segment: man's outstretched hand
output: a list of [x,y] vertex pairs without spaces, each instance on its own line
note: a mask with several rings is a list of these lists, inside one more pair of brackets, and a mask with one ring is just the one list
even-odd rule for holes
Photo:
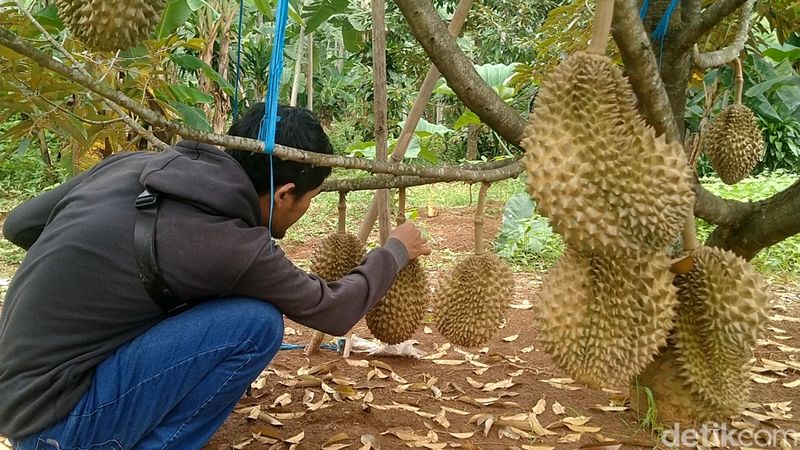
[[427,241],[422,235],[420,231],[411,221],[404,223],[396,228],[389,234],[389,238],[393,238],[397,239],[403,243],[409,255],[409,260],[414,259],[422,255],[429,255],[431,250],[427,243]]

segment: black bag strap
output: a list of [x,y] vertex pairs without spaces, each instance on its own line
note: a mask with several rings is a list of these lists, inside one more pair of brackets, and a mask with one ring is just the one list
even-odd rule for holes
[[152,300],[169,316],[185,310],[189,305],[178,297],[169,287],[162,276],[158,262],[156,250],[156,223],[161,199],[161,195],[157,192],[152,192],[146,189],[137,197],[135,204],[137,214],[134,226],[134,253],[139,276]]

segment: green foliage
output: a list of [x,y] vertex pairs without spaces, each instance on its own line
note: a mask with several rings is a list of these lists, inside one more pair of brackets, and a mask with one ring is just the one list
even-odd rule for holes
[[508,201],[504,207],[501,230],[496,242],[496,252],[503,258],[543,268],[549,267],[563,252],[564,248],[560,237],[552,231],[548,219],[535,213],[535,203],[526,192],[520,192],[513,195]]
[[[753,173],[783,169],[797,172],[800,168],[800,77],[794,67],[800,59],[800,49],[790,44],[779,44],[773,34],[762,34],[758,36],[758,43],[743,61],[744,77],[744,88],[743,103],[754,111],[764,134],[765,156]],[[706,94],[713,98],[712,110],[715,114],[733,102],[733,73],[729,66],[708,71],[703,80],[704,88],[690,87],[687,105],[686,119],[689,127],[696,130],[706,109]],[[698,166],[698,172],[703,176],[711,175],[713,171],[704,158]]]

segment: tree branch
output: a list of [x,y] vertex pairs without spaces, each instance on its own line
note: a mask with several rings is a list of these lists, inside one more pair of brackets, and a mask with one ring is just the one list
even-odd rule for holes
[[[359,179],[335,179],[325,181],[322,186],[322,191],[327,192],[337,191],[340,192],[346,192],[362,190],[388,189],[426,185],[443,182],[473,182],[468,180],[454,179],[430,178],[411,176],[395,176],[379,175],[367,178]],[[516,177],[524,170],[524,166],[517,161],[502,168],[481,172],[487,175],[482,182],[493,182]]]
[[636,2],[632,0],[617,0],[615,4],[612,31],[614,39],[620,49],[628,78],[638,99],[643,115],[654,128],[659,135],[663,134],[667,136],[668,141],[679,141],[679,133],[667,93],[659,73],[658,65],[650,44],[650,40],[641,22]]
[[682,49],[689,49],[706,33],[712,29],[727,16],[744,4],[746,0],[716,0],[700,14],[699,18],[691,23],[689,26],[682,31],[677,41]]
[[[4,28],[0,28],[0,44],[34,60],[42,66],[62,75],[101,96],[132,111],[148,122],[180,135],[186,138],[221,146],[255,152],[263,152],[263,142],[257,140],[200,131],[171,121],[159,114],[143,106],[134,100],[102,83],[97,82],[88,75],[67,66],[48,55],[32,47],[12,32]],[[337,167],[365,170],[371,172],[398,175],[411,175],[435,179],[470,181],[474,182],[485,181],[492,175],[488,172],[469,171],[450,166],[426,167],[400,163],[376,162],[362,159],[316,153],[283,146],[276,145],[274,155],[279,158],[318,166]]]
[[797,213],[800,209],[800,179],[783,191],[767,199],[754,203],[750,214],[733,225],[717,227],[708,239],[707,245],[716,246],[730,250],[746,259],[751,259],[762,249],[777,243],[800,232],[800,217]]
[[696,199],[696,203],[695,210],[696,216],[705,220],[710,223],[723,227],[732,225],[740,221],[751,213],[755,207],[755,203],[720,198],[708,190],[698,182],[695,187]]
[[450,86],[465,105],[508,142],[518,146],[524,132],[525,122],[519,113],[501,99],[494,90],[485,83],[476,71],[472,62],[461,50],[434,8],[430,0],[394,0],[410,26],[412,34],[423,47],[428,56],[445,78]]
[[740,53],[743,49],[749,35],[751,17],[755,0],[747,0],[745,4],[739,9],[739,21],[740,27],[734,40],[730,45],[715,51],[700,54],[696,44],[694,48],[693,60],[696,67],[704,69],[721,66],[729,63],[738,57]]

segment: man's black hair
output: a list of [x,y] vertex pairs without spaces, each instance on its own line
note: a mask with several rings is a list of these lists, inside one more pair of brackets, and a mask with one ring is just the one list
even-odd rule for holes
[[[303,108],[279,106],[278,111],[279,119],[276,126],[275,143],[317,153],[332,154],[333,150],[328,137],[313,113]],[[273,156],[274,170],[274,183],[276,187],[289,183],[295,183],[294,195],[300,196],[319,187],[332,171],[330,167],[319,167],[292,161],[286,161]],[[267,154],[230,149],[226,150],[244,169],[259,195],[270,193],[270,158]],[[256,104],[236,121],[228,131],[228,135],[257,139],[265,109],[264,102]]]

